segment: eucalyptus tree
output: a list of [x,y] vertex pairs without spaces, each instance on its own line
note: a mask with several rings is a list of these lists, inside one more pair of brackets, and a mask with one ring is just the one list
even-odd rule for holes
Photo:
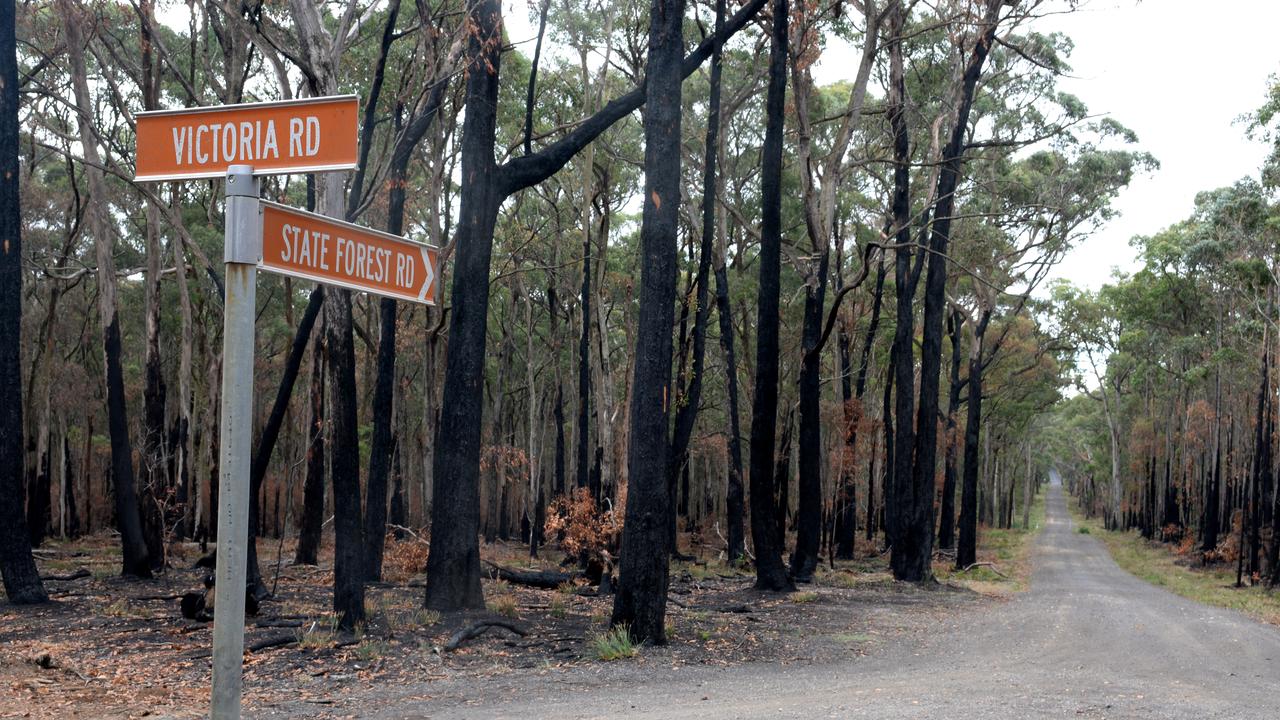
[[111,217],[98,135],[95,130],[94,103],[90,92],[85,51],[88,42],[82,27],[93,25],[86,18],[95,9],[60,0],[57,7],[66,41],[69,78],[72,82],[78,132],[85,163],[91,201],[88,211],[89,226],[96,250],[99,318],[102,333],[112,465],[112,477],[115,491],[117,520],[122,542],[122,575],[151,577],[153,562],[145,540],[137,496],[124,383],[124,366],[117,297],[118,288],[114,251],[116,230]]
[[19,169],[19,96],[15,4],[7,3],[0,7],[0,573],[9,602],[17,604],[39,603],[48,600],[32,554],[23,516],[23,440],[21,355],[22,295],[22,219],[18,181],[23,175]]
[[[805,278],[805,305],[802,347],[803,357],[799,381],[800,408],[799,449],[800,480],[796,546],[788,571],[799,582],[811,582],[818,562],[822,521],[822,452],[820,406],[820,359],[824,305],[830,261],[830,249],[835,229],[837,199],[842,180],[853,164],[847,153],[861,120],[868,85],[879,49],[880,26],[898,4],[892,1],[881,7],[869,0],[861,6],[865,24],[858,68],[849,90],[846,104],[834,118],[840,123],[824,155],[815,150],[813,139],[815,132],[809,110],[814,88],[810,55],[816,53],[823,17],[802,4],[797,7],[795,34],[799,41],[790,48],[790,63],[798,137],[797,149],[805,224],[812,256]],[[849,477],[841,477],[842,492],[850,494]]]

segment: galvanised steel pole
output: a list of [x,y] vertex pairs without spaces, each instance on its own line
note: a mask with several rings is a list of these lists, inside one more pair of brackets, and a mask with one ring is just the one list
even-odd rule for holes
[[238,720],[240,716],[243,656],[250,477],[257,264],[260,258],[262,245],[259,201],[260,185],[250,166],[234,165],[227,169],[225,196],[225,286],[224,329],[220,431],[220,461],[219,508],[213,644],[213,681],[210,716],[214,720]]

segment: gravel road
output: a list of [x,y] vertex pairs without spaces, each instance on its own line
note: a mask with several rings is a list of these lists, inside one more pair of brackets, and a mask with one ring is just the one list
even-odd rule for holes
[[639,668],[620,662],[598,672],[569,673],[552,679],[512,676],[476,681],[464,689],[417,688],[432,698],[401,701],[375,715],[387,718],[613,718],[623,716],[658,718],[1013,718],[1276,718],[1280,670],[1280,631],[1233,612],[1209,607],[1178,597],[1137,579],[1117,567],[1098,538],[1076,533],[1060,486],[1048,487],[1046,527],[1036,542],[1032,588],[1010,601],[959,614],[925,637],[912,637],[863,657],[829,665]]

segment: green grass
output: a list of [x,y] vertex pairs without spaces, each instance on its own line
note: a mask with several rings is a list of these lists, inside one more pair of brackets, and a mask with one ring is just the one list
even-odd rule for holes
[[1136,531],[1107,531],[1098,520],[1083,518],[1073,503],[1068,502],[1079,531],[1097,536],[1106,546],[1112,557],[1121,568],[1140,579],[1179,595],[1204,604],[1240,611],[1267,623],[1280,625],[1280,593],[1270,592],[1262,586],[1235,588],[1235,568],[1224,566],[1193,567],[1186,564],[1188,559],[1175,553],[1171,546],[1146,540]]
[[553,617],[561,619],[566,617],[568,613],[568,606],[564,599],[560,597],[553,597],[549,604],[549,609],[550,613]]
[[810,591],[804,592],[794,592],[789,597],[790,601],[794,603],[801,604],[812,603],[818,599],[818,593]]
[[331,646],[336,637],[339,618],[333,614],[317,618],[309,622],[304,622],[304,626],[298,630],[298,644],[300,648],[309,649],[325,648]]
[[871,636],[864,633],[839,633],[831,636],[832,640],[843,645],[857,645],[869,643],[871,640]]
[[958,584],[984,594],[1005,595],[1026,590],[1029,586],[1031,570],[1030,553],[1034,539],[1045,525],[1045,489],[1041,488],[1033,500],[1029,516],[1029,527],[1023,530],[1021,508],[1014,513],[1014,527],[1006,529],[982,527],[979,531],[977,554],[979,562],[992,564],[974,567],[963,573],[957,571],[950,560],[943,563],[935,563],[934,570],[939,580]]
[[626,627],[616,627],[608,631],[594,634],[588,640],[588,644],[599,661],[611,661],[633,657],[636,653],[637,649]]
[[389,644],[381,640],[373,639],[364,639],[355,647],[355,654],[360,661],[366,662],[370,662],[379,658],[386,654],[390,648]]

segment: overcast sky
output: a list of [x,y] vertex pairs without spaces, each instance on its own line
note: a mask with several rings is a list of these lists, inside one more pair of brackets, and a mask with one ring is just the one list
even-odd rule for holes
[[[1053,275],[1094,289],[1108,281],[1115,266],[1127,271],[1135,268],[1135,254],[1128,241],[1135,235],[1149,235],[1189,215],[1197,192],[1230,184],[1257,171],[1266,153],[1265,145],[1249,141],[1239,115],[1256,110],[1264,100],[1269,75],[1280,70],[1280,2],[1271,0],[1086,0],[1077,12],[1042,18],[1036,27],[1042,32],[1063,31],[1075,41],[1072,77],[1061,79],[1061,88],[1080,97],[1093,113],[1107,113],[1137,133],[1141,148],[1153,154],[1162,165],[1155,173],[1137,178],[1115,203],[1122,215],[1071,252]],[[833,79],[839,68],[856,68],[856,59],[835,47],[824,60],[821,81]]]

